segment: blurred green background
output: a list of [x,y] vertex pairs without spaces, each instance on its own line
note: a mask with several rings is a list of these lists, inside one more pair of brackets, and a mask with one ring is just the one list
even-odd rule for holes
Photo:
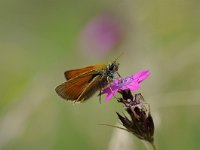
[[[155,133],[155,143],[158,149],[162,150],[177,149],[186,150],[190,149],[195,150],[199,149],[200,129],[200,40],[200,0],[155,0],[151,1],[137,0],[86,0],[82,1],[62,0],[55,1],[51,0],[0,0],[0,71],[1,75],[0,90],[0,150],[33,150],[37,149],[50,150],[103,150],[112,149],[113,128],[96,125],[101,123],[116,124],[118,120],[115,112],[123,112],[122,106],[113,99],[112,101],[99,103],[97,95],[93,97],[85,104],[75,104],[64,101],[55,93],[54,88],[59,84],[65,81],[63,74],[65,70],[83,67],[97,63],[105,63],[111,61],[123,51],[124,55],[120,59],[120,73],[123,77],[143,69],[148,69],[152,72],[150,78],[143,83],[140,91],[150,105],[156,128]],[[105,12],[110,13],[120,19],[123,29],[123,38],[118,41],[118,46],[104,56],[99,57],[80,49],[80,34],[91,20]],[[146,149],[142,142],[129,134],[128,140],[133,141],[130,149]]]

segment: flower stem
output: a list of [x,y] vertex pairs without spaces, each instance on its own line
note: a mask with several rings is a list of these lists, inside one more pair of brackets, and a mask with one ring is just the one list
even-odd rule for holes
[[143,142],[147,150],[157,150],[155,145],[154,142],[150,142],[144,141]]
[[156,150],[156,147],[154,143],[151,143],[153,150]]

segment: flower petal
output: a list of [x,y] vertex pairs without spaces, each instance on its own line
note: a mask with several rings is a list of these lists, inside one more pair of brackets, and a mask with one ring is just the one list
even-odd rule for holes
[[142,70],[144,71],[139,71],[139,72],[133,75],[132,74],[132,78],[138,82],[139,83],[143,81],[147,78],[148,78],[150,74],[149,70]]
[[133,84],[135,85],[132,84],[131,86],[131,84],[127,86],[129,90],[130,89],[132,91],[136,91],[141,87],[140,84],[136,83],[138,84]]
[[110,92],[112,93],[107,94],[106,99],[105,97],[105,101],[109,101],[117,92],[119,90],[115,90],[115,91]]
[[102,94],[107,94],[106,99],[106,101],[109,101],[114,95],[115,94],[120,90],[124,90],[129,89],[132,91],[136,91],[137,90],[141,87],[140,84],[143,81],[148,78],[150,74],[149,70],[143,70],[141,71],[140,71],[135,74],[128,76],[127,77],[114,80],[109,86],[103,89]]

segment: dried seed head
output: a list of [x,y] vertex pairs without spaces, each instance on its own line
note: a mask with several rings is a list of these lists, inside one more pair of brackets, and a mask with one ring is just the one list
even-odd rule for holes
[[140,94],[135,94],[135,96],[132,96],[131,92],[126,90],[127,91],[123,91],[119,92],[121,93],[123,98],[120,98],[118,101],[124,104],[126,110],[130,117],[130,119],[124,115],[125,116],[122,116],[118,113],[117,112],[118,117],[122,123],[125,128],[132,133],[137,137],[143,140],[145,140],[151,143],[153,143],[154,128],[154,124],[153,119],[150,113],[150,108],[149,104],[145,102],[143,96],[139,93]]

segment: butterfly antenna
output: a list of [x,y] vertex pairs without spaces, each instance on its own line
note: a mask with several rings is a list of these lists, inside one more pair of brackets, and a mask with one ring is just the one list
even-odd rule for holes
[[124,53],[125,52],[121,52],[119,56],[115,58],[114,62],[116,62]]

